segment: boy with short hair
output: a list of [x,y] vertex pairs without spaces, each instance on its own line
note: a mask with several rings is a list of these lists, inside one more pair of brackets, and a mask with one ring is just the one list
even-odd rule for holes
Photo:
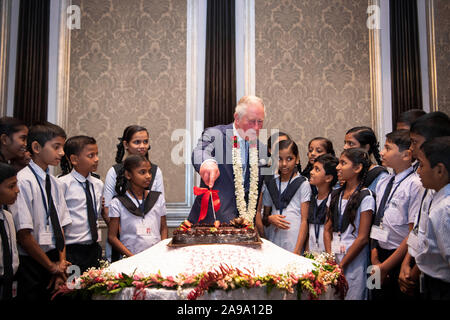
[[17,176],[20,193],[16,202],[10,209],[13,215],[17,233],[17,240],[19,245],[20,265],[17,275],[18,285],[18,299],[31,300],[50,300],[52,288],[56,290],[66,279],[65,271],[69,264],[66,260],[64,237],[62,228],[72,222],[62,193],[57,179],[48,173],[48,165],[57,166],[64,155],[63,147],[66,137],[64,130],[58,126],[50,123],[34,124],[30,129],[28,137],[27,147],[33,157],[29,165],[20,171]]
[[374,224],[371,231],[371,238],[375,240],[371,255],[372,264],[378,266],[381,273],[381,289],[372,291],[374,300],[395,299],[402,299],[407,297],[400,291],[397,280],[401,264],[407,251],[407,237],[413,226],[414,220],[420,204],[420,200],[417,196],[423,189],[419,179],[412,166],[412,155],[410,149],[411,140],[407,129],[387,133],[385,147],[380,153],[384,166],[392,168],[394,173],[385,177],[378,183],[376,191],[377,197],[377,211]]
[[423,250],[419,251],[416,256],[416,267],[423,273],[424,277],[423,286],[422,285],[424,299],[450,300],[450,191],[450,136],[440,137],[424,142],[421,148],[422,151],[419,155],[420,166],[418,172],[423,185],[426,188],[432,189],[436,191],[427,214],[423,213],[423,219],[426,219],[426,230],[423,236],[419,233],[419,237],[418,241],[423,244]]

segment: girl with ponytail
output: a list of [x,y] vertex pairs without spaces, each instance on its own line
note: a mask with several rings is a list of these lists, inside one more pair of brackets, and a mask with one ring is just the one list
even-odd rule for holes
[[[116,179],[123,166],[123,159],[133,155],[140,155],[149,160],[149,155],[148,153],[151,148],[149,141],[149,134],[146,128],[138,125],[130,125],[124,129],[123,135],[119,139],[115,160],[116,164],[111,167],[107,173],[105,180],[104,189],[105,222],[109,225],[109,207],[112,200],[117,193],[115,188],[116,186]],[[164,197],[164,189],[162,171],[155,163],[150,162],[152,169],[152,179],[148,188],[153,191],[158,191],[162,193],[162,197]],[[114,262],[120,258],[118,254],[111,253],[111,248],[108,242],[106,248],[106,255],[107,259]]]
[[366,276],[366,270],[368,265],[369,243],[369,236],[373,213],[375,209],[375,201],[371,191],[363,186],[371,163],[367,152],[359,148],[344,150],[340,157],[338,166],[336,167],[338,179],[345,182],[342,187],[332,192],[327,204],[327,219],[324,232],[324,243],[326,252],[336,254],[336,260],[343,270],[349,285],[349,289],[346,296],[346,300],[362,300],[367,299]]
[[[132,155],[126,158],[117,178],[117,182],[115,188],[118,195],[111,201],[110,208],[110,222],[108,226],[108,240],[115,250],[121,254],[128,257],[147,249],[162,240],[168,238],[168,230],[166,220],[166,210],[164,196],[158,191],[150,191],[149,186],[152,179],[151,166],[151,162],[143,155]],[[120,227],[120,239],[117,237]]]
[[344,149],[359,148],[363,149],[375,160],[376,164],[371,160],[370,168],[365,180],[364,186],[373,191],[374,193],[379,180],[389,174],[386,168],[382,166],[381,157],[379,151],[379,143],[373,130],[369,127],[363,126],[355,127],[348,130],[345,136],[344,145]]

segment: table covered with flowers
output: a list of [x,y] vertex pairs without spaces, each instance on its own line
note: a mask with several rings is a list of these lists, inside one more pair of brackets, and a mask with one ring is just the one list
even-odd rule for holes
[[94,299],[140,300],[145,299],[202,299],[223,300],[244,299],[249,300],[278,299],[343,299],[347,290],[347,283],[341,269],[334,262],[331,256],[324,254],[305,257],[293,254],[264,239],[260,246],[237,245],[197,245],[181,247],[171,247],[167,245],[172,239],[167,239],[136,255],[122,260],[103,268],[88,270],[80,277],[60,290],[60,293],[75,293],[88,296]]

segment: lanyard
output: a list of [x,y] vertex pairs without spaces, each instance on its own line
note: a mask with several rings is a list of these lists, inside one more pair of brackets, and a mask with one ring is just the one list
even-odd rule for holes
[[[279,177],[279,189],[278,187],[279,195],[279,205],[280,207],[279,214],[282,215],[283,208],[281,200],[282,193],[281,190],[281,174]],[[295,170],[294,170],[291,175],[287,185],[284,191],[286,191],[289,186],[294,175],[295,174]]]
[[403,181],[407,178],[412,174],[414,173],[414,170],[412,170],[399,182],[398,182],[396,186],[390,195],[385,205],[385,209],[382,213],[383,215],[380,220],[380,226],[382,225],[384,217],[384,213],[387,207],[396,191]]
[[131,194],[137,202],[140,209],[144,217],[145,215],[144,211],[145,199],[145,189],[143,192],[142,198],[142,202],[139,201],[139,200],[131,189],[131,187],[129,190]]
[[[414,233],[417,234],[418,232],[419,225],[421,217],[422,210],[423,204],[428,192],[428,188],[427,190],[426,188],[424,194],[422,198],[420,207],[417,219],[417,221],[413,229]],[[430,204],[431,206],[431,203]]]
[[49,217],[49,213],[47,204],[45,198],[46,200],[46,198],[37,174],[33,168],[29,165],[28,166],[34,175],[36,179],[41,192],[42,199],[44,207],[46,213],[47,221],[47,225],[49,225],[48,219]]
[[[3,209],[1,207],[0,209],[2,213],[5,227],[5,231],[6,230],[6,226],[8,227],[9,235],[6,236],[10,238],[12,233],[11,232],[11,228],[9,222],[7,221],[6,216]],[[12,258],[13,256],[12,249],[12,245],[9,245],[9,249],[11,256]],[[6,239],[6,241],[9,241],[9,239]]]
[[[338,222],[339,238],[342,232],[342,227],[343,217],[345,213],[345,209],[343,213],[342,210],[342,205],[343,193],[345,192],[341,192],[339,196],[338,210],[339,216]],[[350,196],[346,203],[348,203],[358,189],[358,187],[357,187]],[[347,206],[346,207],[347,209]]]
[[[97,202],[96,203],[95,189],[93,184],[91,183],[90,183],[92,186],[93,192],[91,193],[90,188],[86,188],[86,183],[84,183],[76,179],[75,180],[79,182],[82,187],[85,191],[90,192],[94,202],[94,208],[95,218],[97,219],[98,217]],[[87,182],[87,177],[86,180]]]
[[316,205],[314,209],[315,209],[313,213],[315,224],[314,222],[314,227],[316,242],[318,245],[319,241],[320,228],[321,224],[317,221],[317,216],[319,212],[321,212],[325,206],[327,201],[330,194],[328,194],[328,195],[322,202],[318,207],[317,204],[317,198],[314,199],[315,202],[316,200]]

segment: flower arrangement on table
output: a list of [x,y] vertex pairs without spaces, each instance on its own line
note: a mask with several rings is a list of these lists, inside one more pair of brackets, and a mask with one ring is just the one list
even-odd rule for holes
[[218,270],[196,274],[182,274],[164,277],[160,273],[148,275],[133,274],[129,275],[123,273],[117,274],[109,272],[106,267],[97,269],[90,269],[78,278],[60,288],[54,296],[61,294],[78,294],[84,298],[89,298],[93,295],[110,296],[118,293],[125,288],[134,288],[133,300],[145,299],[145,289],[168,289],[180,291],[184,289],[192,289],[186,299],[195,300],[206,292],[217,290],[231,290],[241,288],[254,288],[265,287],[268,293],[275,288],[291,293],[297,289],[297,298],[300,299],[302,292],[307,292],[310,299],[317,299],[330,288],[334,288],[336,294],[343,300],[348,289],[348,285],[341,269],[334,261],[334,257],[325,253],[315,256],[307,252],[305,256],[314,260],[315,269],[305,275],[298,275],[288,272],[284,274],[269,274],[262,276],[257,276],[248,270],[242,270],[225,265],[221,265]]

